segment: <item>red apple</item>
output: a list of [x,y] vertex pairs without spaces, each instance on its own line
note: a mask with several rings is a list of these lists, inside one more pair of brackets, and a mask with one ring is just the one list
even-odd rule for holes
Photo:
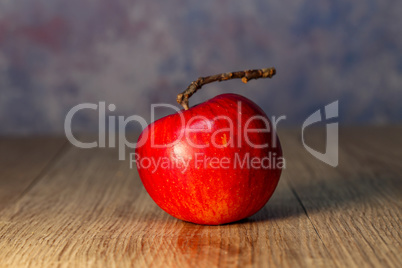
[[273,193],[278,183],[284,163],[281,147],[277,136],[268,118],[260,107],[245,97],[234,94],[222,94],[208,101],[178,113],[164,117],[150,124],[140,135],[135,155],[138,172],[145,188],[153,200],[165,211],[176,218],[199,224],[217,225],[237,221],[253,215],[265,205]]

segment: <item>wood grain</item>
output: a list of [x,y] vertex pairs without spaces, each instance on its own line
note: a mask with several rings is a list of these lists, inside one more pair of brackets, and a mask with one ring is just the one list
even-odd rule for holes
[[[202,226],[180,221],[166,214],[155,205],[142,186],[135,169],[130,169],[129,161],[119,161],[117,151],[112,149],[100,149],[82,150],[71,146],[64,150],[40,176],[30,188],[14,202],[5,204],[0,216],[0,267],[217,267],[237,266],[242,267],[354,267],[361,266],[400,267],[402,263],[401,233],[402,175],[401,157],[402,127],[384,128],[360,128],[341,130],[340,166],[336,168],[327,166],[308,154],[301,144],[299,133],[295,131],[283,131],[280,135],[284,149],[287,165],[276,192],[265,208],[252,217],[240,222],[219,226]],[[313,130],[311,144],[319,146],[321,132]]]
[[[318,234],[328,249],[337,266],[344,267],[357,267],[361,266],[382,267],[399,267],[402,263],[401,229],[402,189],[402,166],[400,160],[402,156],[402,128],[384,128],[380,129],[368,128],[341,130],[339,165],[336,169],[317,161],[304,150],[292,150],[294,158],[301,159],[297,169],[289,169],[291,179],[290,185],[303,206]],[[296,148],[301,146],[297,139],[289,139],[288,147]],[[318,137],[314,138],[314,132],[312,141],[317,141]]]
[[26,138],[4,138],[0,138],[0,211],[8,204],[12,202],[30,188],[30,185],[34,184],[35,180],[39,178],[46,168],[61,150],[63,145],[66,144],[66,139],[62,138],[46,137]]

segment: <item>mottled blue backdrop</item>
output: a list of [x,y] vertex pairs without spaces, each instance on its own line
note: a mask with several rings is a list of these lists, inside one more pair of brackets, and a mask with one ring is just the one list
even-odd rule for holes
[[[381,124],[402,122],[402,0],[337,0],[290,0],[276,1],[254,0],[205,0],[201,1],[125,0],[1,0],[0,8],[0,134],[62,133],[65,115],[74,106],[83,102],[115,104],[117,108],[113,115],[140,115],[149,120],[150,104],[159,102],[175,104],[175,96],[197,77],[221,72],[275,66],[278,73],[272,80],[251,81],[246,86],[239,81],[210,84],[190,99],[192,104],[205,100],[221,92],[241,93],[258,103],[269,115],[287,115],[287,124],[300,124],[309,114],[331,102],[339,99],[341,124]],[[74,125],[77,129],[92,131],[97,127],[97,113],[84,110],[74,118]]]

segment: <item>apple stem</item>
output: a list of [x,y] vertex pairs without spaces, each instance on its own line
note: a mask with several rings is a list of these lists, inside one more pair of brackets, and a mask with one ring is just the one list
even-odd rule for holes
[[195,81],[194,81],[188,86],[186,90],[181,93],[177,95],[177,102],[182,105],[185,110],[189,110],[189,98],[198,90],[204,85],[212,82],[219,81],[219,82],[227,80],[241,78],[242,82],[247,83],[250,79],[269,78],[276,74],[276,69],[273,67],[268,68],[249,70],[242,71],[223,73],[204,77],[200,77]]

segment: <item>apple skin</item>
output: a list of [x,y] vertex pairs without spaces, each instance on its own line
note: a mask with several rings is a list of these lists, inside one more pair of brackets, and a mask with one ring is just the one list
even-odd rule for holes
[[[282,158],[282,152],[279,140],[268,118],[261,108],[245,97],[235,94],[223,94],[193,107],[157,120],[146,127],[140,135],[136,149],[137,161],[137,169],[145,189],[160,208],[176,218],[193,223],[207,225],[218,225],[237,221],[251,216],[257,212],[266,204],[276,188],[282,171],[282,167],[276,167],[266,168],[244,164],[245,155],[262,159],[270,154],[277,158]],[[251,117],[255,118],[249,122],[247,130],[269,129],[272,131],[253,131],[244,136],[244,125]],[[208,157],[220,160],[225,158],[227,165],[213,163]],[[154,144],[160,145],[169,144],[164,148],[156,148],[152,145],[151,138],[155,139]],[[233,166],[237,156],[243,165]],[[156,164],[159,158],[165,160],[165,166]],[[268,144],[265,148],[255,148],[254,144],[259,145]],[[207,148],[197,148],[193,145],[202,145]],[[186,169],[184,163],[189,162]],[[265,124],[261,117],[266,118]],[[277,146],[272,146],[274,140]],[[178,164],[178,158],[183,165]],[[246,137],[251,143],[247,144]],[[156,159],[153,161],[144,159]],[[231,126],[229,119],[233,122]]]

